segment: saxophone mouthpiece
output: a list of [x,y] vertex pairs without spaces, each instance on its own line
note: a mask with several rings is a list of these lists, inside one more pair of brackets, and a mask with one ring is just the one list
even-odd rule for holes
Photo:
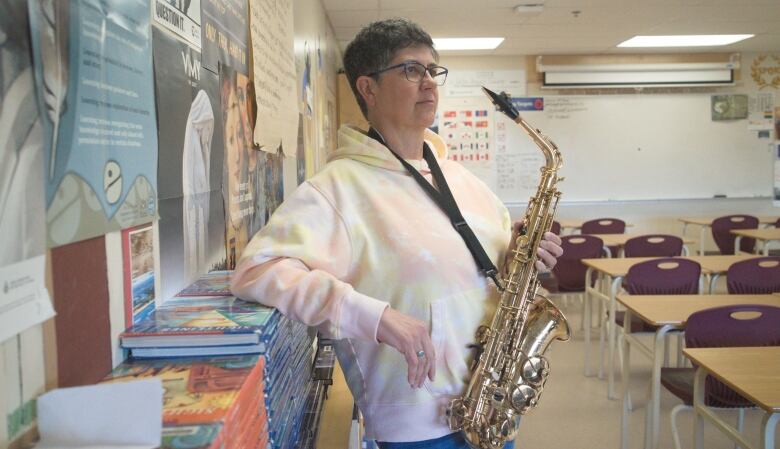
[[482,89],[485,94],[489,97],[491,101],[496,107],[496,108],[502,112],[515,122],[519,114],[512,104],[511,101],[511,97],[505,92],[500,93],[502,94],[497,94],[483,86]]

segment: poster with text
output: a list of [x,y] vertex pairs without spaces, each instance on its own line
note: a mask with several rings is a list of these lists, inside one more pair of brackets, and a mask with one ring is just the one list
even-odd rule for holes
[[37,0],[31,3],[31,29],[36,80],[42,110],[46,111],[43,122],[46,190],[48,245],[52,247],[86,239],[149,221],[157,217],[157,142],[152,71],[149,4],[142,0],[75,0],[68,2]]
[[249,57],[248,52],[248,13],[246,0],[205,0],[202,6],[202,37],[203,67],[217,74],[220,62],[244,74],[248,74]]
[[160,250],[161,300],[167,299],[208,271],[224,267],[225,260],[224,227],[224,211],[221,196],[223,169],[223,129],[218,76],[201,68],[201,53],[163,31],[155,29],[153,33],[157,108],[159,112],[159,132]]
[[275,152],[280,145],[287,156],[296,157],[296,138],[298,127],[299,114],[296,99],[296,72],[294,55],[293,24],[293,4],[291,0],[250,0],[250,25],[252,41],[253,71],[258,112],[254,132],[254,142],[266,151]]
[[185,41],[193,47],[197,49],[201,49],[201,11],[200,0],[151,0],[153,24],[168,30]]

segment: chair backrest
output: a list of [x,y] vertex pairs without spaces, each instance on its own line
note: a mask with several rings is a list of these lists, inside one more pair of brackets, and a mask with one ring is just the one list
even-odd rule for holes
[[624,253],[625,257],[666,257],[681,256],[683,245],[683,240],[679,237],[671,235],[654,234],[652,235],[645,235],[632,238],[626,241],[624,248]]
[[563,255],[557,259],[557,263],[553,269],[553,273],[558,281],[558,287],[560,291],[584,291],[585,285],[585,276],[587,269],[585,265],[581,263],[581,259],[596,258],[602,257],[603,242],[600,238],[588,235],[569,235],[561,237],[562,243]]
[[680,258],[658,258],[636,264],[629,269],[625,279],[625,288],[632,295],[661,295],[684,294],[696,294],[699,290],[701,267],[698,262]]
[[625,232],[626,225],[624,221],[616,218],[601,218],[587,221],[584,222],[581,227],[581,234],[621,234]]
[[561,226],[560,222],[556,221],[553,221],[551,228],[551,232],[557,235],[561,235]]
[[[780,307],[761,305],[732,305],[703,310],[690,315],[686,323],[685,334],[686,347],[735,347],[776,346],[780,345]],[[716,406],[744,407],[752,405],[750,401],[744,398],[721,382],[708,375],[705,386],[705,396],[708,404]]]
[[778,218],[774,225],[776,228],[780,228],[780,218]]
[[734,263],[729,268],[727,274],[727,286],[729,294],[767,294],[775,292],[780,292],[780,257],[776,256],[758,257]]
[[[729,232],[734,229],[754,229],[758,228],[759,221],[757,217],[748,215],[730,215],[717,218],[711,223],[712,233],[713,237],[722,255],[723,254],[735,254],[734,244],[736,236]],[[747,252],[752,252],[755,245],[755,239],[741,238],[740,250]]]

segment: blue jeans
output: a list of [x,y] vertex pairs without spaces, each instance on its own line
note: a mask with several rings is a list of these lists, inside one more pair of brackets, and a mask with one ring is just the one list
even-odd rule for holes
[[[380,449],[470,449],[470,448],[459,431],[439,438],[429,440],[413,442],[376,442]],[[503,449],[514,449],[514,441],[508,441]]]

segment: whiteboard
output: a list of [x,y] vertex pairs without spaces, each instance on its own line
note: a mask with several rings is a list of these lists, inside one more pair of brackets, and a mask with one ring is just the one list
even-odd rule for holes
[[[633,95],[568,96],[545,96],[543,111],[520,112],[523,118],[554,141],[563,153],[564,165],[559,174],[566,179],[558,186],[563,193],[562,201],[586,201],[709,198],[719,195],[734,197],[770,196],[773,178],[771,140],[758,138],[756,130],[749,130],[747,120],[711,121],[710,94],[637,94]],[[507,203],[525,203],[536,190],[543,158],[541,152],[520,127],[501,114],[493,111],[494,157],[489,164],[463,162],[481,178]],[[471,107],[480,107],[486,100],[472,98]],[[446,100],[443,108],[452,108],[454,100]]]

